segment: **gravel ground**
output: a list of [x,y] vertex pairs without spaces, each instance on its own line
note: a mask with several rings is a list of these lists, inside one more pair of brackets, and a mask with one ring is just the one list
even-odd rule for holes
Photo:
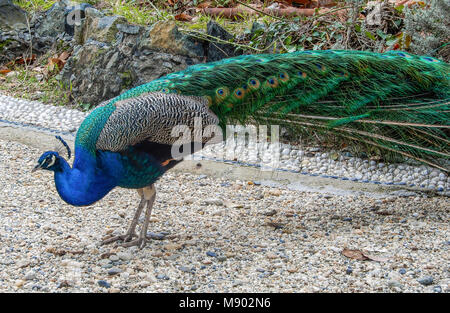
[[[157,196],[150,230],[152,239],[143,250],[98,245],[102,237],[126,231],[138,202],[137,193],[132,190],[116,189],[93,206],[79,208],[67,205],[58,197],[50,172],[29,173],[41,152],[17,143],[0,141],[0,186],[3,191],[0,195],[0,291],[19,292],[234,292],[450,292],[449,261],[449,197],[431,197],[421,194],[405,197],[386,195],[371,196],[355,194],[343,196],[268,187],[245,181],[228,181],[203,175],[167,173],[157,184]],[[368,250],[370,254],[389,259],[383,262],[355,260],[342,255],[343,248]]]

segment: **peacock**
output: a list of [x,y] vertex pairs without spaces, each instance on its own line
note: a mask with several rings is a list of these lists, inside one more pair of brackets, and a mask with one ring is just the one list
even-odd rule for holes
[[[190,129],[194,129],[194,120],[200,118],[202,127],[217,125],[224,131],[229,124],[281,125],[302,133],[315,131],[344,138],[348,142],[357,141],[422,162],[448,172],[450,113],[449,64],[428,56],[418,56],[399,51],[381,53],[339,50],[305,51],[281,54],[244,55],[204,64],[197,64],[131,89],[112,99],[102,103],[86,117],[77,131],[75,143],[75,155],[72,168],[60,151],[48,151],[42,154],[33,170],[42,169],[53,171],[57,192],[64,201],[75,206],[87,206],[103,198],[115,187],[136,189],[140,197],[140,202],[127,233],[104,240],[104,244],[121,241],[124,246],[144,247],[149,222],[156,194],[155,183],[164,173],[183,159],[172,157],[173,146],[177,142],[171,130],[177,125],[185,125]],[[204,146],[205,139],[190,139],[190,144],[199,148],[189,150],[193,153]],[[144,221],[138,236],[135,228],[145,206],[146,208]],[[71,152],[69,146],[59,137],[66,148],[69,160]]]

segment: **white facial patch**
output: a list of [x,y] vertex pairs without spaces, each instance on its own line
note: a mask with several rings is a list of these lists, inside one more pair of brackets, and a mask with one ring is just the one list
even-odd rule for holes
[[56,159],[55,155],[52,155],[51,160],[47,167],[50,167],[54,165],[56,161]]

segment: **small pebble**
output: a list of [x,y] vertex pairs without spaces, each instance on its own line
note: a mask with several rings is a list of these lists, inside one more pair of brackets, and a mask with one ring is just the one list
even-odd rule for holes
[[427,277],[423,277],[419,279],[418,278],[418,282],[423,285],[426,286],[433,284],[433,279],[434,281],[433,277],[429,276],[425,276]]
[[100,280],[97,282],[99,286],[107,288],[110,288],[111,286],[108,282],[103,280]]

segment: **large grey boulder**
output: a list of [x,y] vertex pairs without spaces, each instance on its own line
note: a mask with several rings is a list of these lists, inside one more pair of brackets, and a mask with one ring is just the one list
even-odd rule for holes
[[[221,59],[236,56],[242,54],[242,52],[240,49],[236,49],[233,45],[225,43],[213,42],[209,42],[207,50],[207,61],[209,62],[221,60]],[[212,20],[207,23],[207,34],[225,41],[229,40],[234,37],[229,33],[217,23]]]
[[76,40],[82,43],[76,46],[71,57],[66,64],[61,73],[62,82],[72,90],[72,97],[79,103],[95,105],[103,101],[114,97],[131,88],[153,80],[170,73],[182,70],[191,65],[201,62],[205,56],[202,43],[194,40],[180,33],[173,22],[161,23],[146,28],[129,24],[123,18],[115,16],[107,17],[98,14],[88,8],[85,20],[79,32],[75,31]]
[[27,28],[27,16],[26,12],[17,6],[13,4],[11,0],[0,0],[0,30],[4,30],[21,29]]

